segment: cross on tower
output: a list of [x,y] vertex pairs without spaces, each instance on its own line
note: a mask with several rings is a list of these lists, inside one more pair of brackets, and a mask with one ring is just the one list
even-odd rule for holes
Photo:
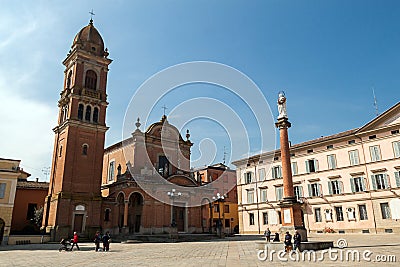
[[93,12],[93,8],[90,12],[89,10],[89,14],[91,14],[91,22],[93,20],[93,16],[96,14]]
[[166,109],[168,109],[165,105],[161,108],[164,109],[164,117],[165,115]]

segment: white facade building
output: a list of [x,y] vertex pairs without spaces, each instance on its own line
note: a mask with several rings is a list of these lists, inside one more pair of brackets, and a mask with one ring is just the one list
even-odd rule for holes
[[[362,127],[333,135],[294,145],[290,149],[294,188],[295,194],[302,205],[304,224],[309,232],[369,233],[392,232],[400,232],[400,197],[400,102]],[[233,162],[237,169],[238,184],[237,188],[239,205],[238,209],[240,233],[249,234],[262,233],[268,226],[272,232],[278,231],[281,226],[281,218],[279,202],[283,197],[283,189],[280,151],[276,150]],[[269,161],[274,158],[271,166]]]

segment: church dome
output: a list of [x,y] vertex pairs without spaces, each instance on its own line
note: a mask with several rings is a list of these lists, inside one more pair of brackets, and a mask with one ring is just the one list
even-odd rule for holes
[[76,36],[75,37],[72,46],[73,49],[81,49],[93,54],[100,56],[104,56],[108,55],[107,51],[104,51],[104,42],[100,34],[97,29],[93,26],[93,20],[91,19],[89,24],[80,30]]

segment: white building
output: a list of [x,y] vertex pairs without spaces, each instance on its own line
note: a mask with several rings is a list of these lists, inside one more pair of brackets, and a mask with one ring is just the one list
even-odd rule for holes
[[[295,195],[303,203],[304,223],[306,228],[311,232],[326,232],[333,231],[343,233],[361,233],[400,232],[400,213],[400,109],[400,102],[370,122],[360,128],[313,140],[291,146],[290,151]],[[280,149],[233,162],[237,169],[238,184],[237,188],[239,205],[238,209],[240,234],[261,233],[268,227],[273,231],[278,231],[281,226],[280,208],[278,204],[283,196],[283,189],[280,156]],[[270,167],[270,163],[270,158],[274,159]]]

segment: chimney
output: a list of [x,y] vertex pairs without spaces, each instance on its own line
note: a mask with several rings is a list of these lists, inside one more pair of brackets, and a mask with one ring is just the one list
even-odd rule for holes
[[39,182],[39,178],[37,176],[36,180],[37,184]]

